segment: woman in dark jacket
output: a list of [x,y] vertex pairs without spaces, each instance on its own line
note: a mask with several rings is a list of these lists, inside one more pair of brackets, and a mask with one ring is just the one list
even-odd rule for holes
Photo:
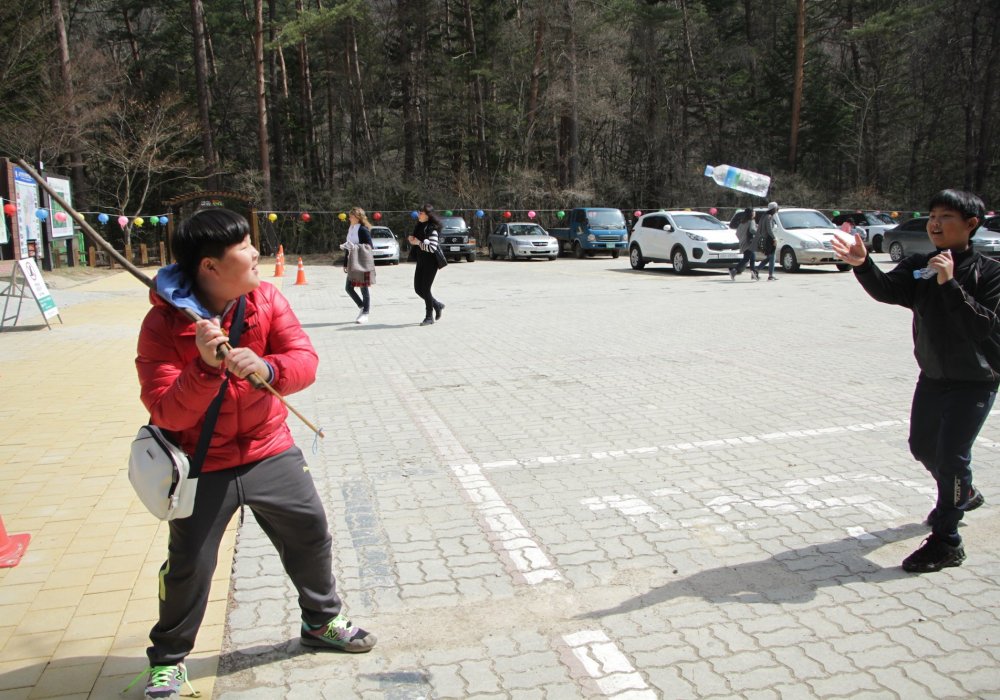
[[413,232],[408,238],[410,245],[418,247],[414,277],[414,291],[425,301],[425,317],[420,325],[430,325],[440,319],[445,305],[433,297],[431,290],[438,268],[435,254],[439,244],[439,234],[441,223],[430,204],[424,204],[418,211],[418,222]]

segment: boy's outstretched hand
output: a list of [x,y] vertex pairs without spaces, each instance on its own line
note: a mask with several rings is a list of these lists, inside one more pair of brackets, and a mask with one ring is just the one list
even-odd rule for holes
[[859,234],[855,233],[853,243],[848,246],[848,243],[838,236],[833,236],[832,245],[835,254],[845,262],[853,266],[859,266],[864,262],[867,256],[867,251],[863,241]]

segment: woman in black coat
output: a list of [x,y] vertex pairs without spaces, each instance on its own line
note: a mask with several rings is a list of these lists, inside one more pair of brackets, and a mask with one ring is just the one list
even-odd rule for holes
[[424,204],[418,211],[418,222],[408,240],[411,245],[418,247],[414,277],[414,291],[425,301],[425,317],[420,325],[430,325],[440,319],[445,305],[433,297],[431,290],[438,268],[435,254],[439,246],[439,234],[441,223],[430,204]]

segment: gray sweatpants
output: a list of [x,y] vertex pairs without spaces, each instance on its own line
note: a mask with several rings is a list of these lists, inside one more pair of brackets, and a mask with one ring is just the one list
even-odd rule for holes
[[146,650],[151,666],[177,664],[191,652],[205,613],[221,540],[229,522],[241,505],[248,506],[277,550],[285,569],[297,590],[303,621],[313,625],[324,624],[340,612],[341,606],[332,571],[331,539],[324,509],[301,451],[293,447],[275,456],[235,468],[200,474],[194,512],[189,518],[169,521],[168,557],[159,572],[159,620],[150,633],[152,645]]

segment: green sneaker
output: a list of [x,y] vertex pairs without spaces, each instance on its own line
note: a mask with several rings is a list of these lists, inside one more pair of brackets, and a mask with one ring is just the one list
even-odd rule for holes
[[315,628],[303,621],[301,629],[301,642],[304,646],[333,649],[353,653],[362,653],[370,651],[376,644],[376,637],[359,627],[355,626],[342,614],[337,616],[325,624]]
[[186,685],[190,691],[185,697],[200,698],[200,693],[194,689],[188,678],[186,666],[181,662],[176,665],[154,666],[140,673],[122,692],[124,693],[131,689],[142,676],[148,672],[148,680],[144,694],[145,700],[175,700],[182,697],[181,690]]

